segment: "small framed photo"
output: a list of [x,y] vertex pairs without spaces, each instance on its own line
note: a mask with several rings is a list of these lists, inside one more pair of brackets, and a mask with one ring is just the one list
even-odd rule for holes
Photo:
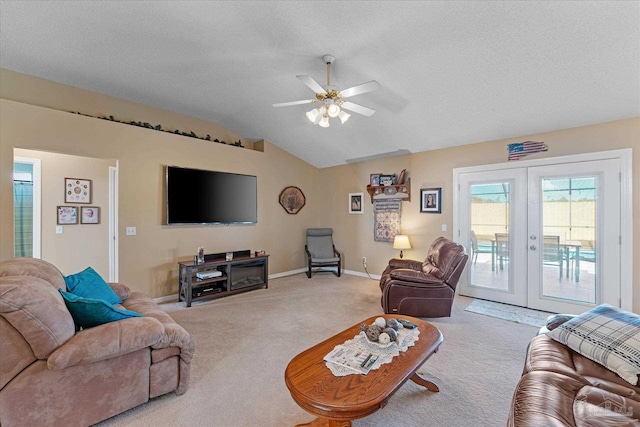
[[92,181],[87,179],[65,178],[65,203],[71,203],[90,204],[92,199]]
[[363,209],[364,193],[349,193],[349,214],[363,214],[364,210]]
[[78,208],[75,206],[57,206],[57,225],[63,225],[78,224]]
[[87,206],[89,207],[81,206],[81,213],[80,217],[81,221],[81,224],[100,224],[100,208],[95,206]]
[[420,213],[441,213],[441,188],[432,188],[428,189],[420,189]]
[[393,175],[380,175],[380,185],[387,186],[393,185]]
[[380,174],[371,174],[370,177],[370,186],[374,187],[375,186],[379,186],[380,184]]

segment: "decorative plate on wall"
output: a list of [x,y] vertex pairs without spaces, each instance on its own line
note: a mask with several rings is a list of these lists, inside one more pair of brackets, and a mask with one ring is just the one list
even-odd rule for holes
[[79,203],[90,204],[92,199],[91,188],[91,180],[85,179],[65,178],[65,203]]
[[297,187],[293,186],[289,186],[284,189],[280,194],[279,198],[279,202],[284,209],[290,214],[297,214],[302,208],[306,204],[306,199],[302,191]]

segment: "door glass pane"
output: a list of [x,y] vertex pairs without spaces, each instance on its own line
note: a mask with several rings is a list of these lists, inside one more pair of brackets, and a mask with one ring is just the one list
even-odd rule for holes
[[495,183],[470,184],[470,245],[471,249],[470,280],[471,285],[504,290],[509,290],[509,234],[511,187],[510,182],[495,182]]
[[541,244],[542,254],[542,296],[595,304],[596,298],[596,234],[597,207],[596,188],[597,176],[579,177],[543,178],[541,183],[542,193],[542,220],[543,240]]

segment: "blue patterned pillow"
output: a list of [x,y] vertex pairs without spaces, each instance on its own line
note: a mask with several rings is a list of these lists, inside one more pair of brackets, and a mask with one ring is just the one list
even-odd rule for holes
[[121,309],[104,300],[80,297],[74,294],[59,289],[64,301],[76,324],[84,328],[88,328],[115,321],[135,317],[142,317],[142,315],[133,311]]
[[88,298],[100,299],[108,302],[112,304],[118,304],[122,303],[121,299],[118,296],[100,275],[95,270],[89,267],[82,271],[73,275],[65,276],[64,278],[68,291],[78,296]]
[[633,385],[637,385],[640,372],[640,316],[620,309],[607,304],[603,304],[564,323],[548,333],[551,338],[569,347],[580,354],[606,367]]

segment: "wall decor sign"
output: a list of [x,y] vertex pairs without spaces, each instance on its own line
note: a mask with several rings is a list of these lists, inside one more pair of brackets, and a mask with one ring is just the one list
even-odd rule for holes
[[100,208],[95,206],[82,206],[81,211],[80,220],[81,224],[100,224]]
[[524,141],[526,142],[514,143],[508,144],[507,148],[509,161],[514,160],[518,160],[523,157],[529,154],[546,151],[549,149],[543,142],[531,141]]
[[364,202],[363,204],[364,193],[360,192],[361,193],[349,193],[349,214],[364,214]]
[[401,217],[402,201],[399,199],[388,199],[384,200],[378,200],[374,201],[374,241],[393,242],[395,238],[395,235],[400,234],[401,224]]
[[65,203],[75,203],[90,204],[92,195],[92,181],[87,179],[65,178]]
[[432,188],[428,189],[420,189],[420,213],[441,213],[441,188]]
[[290,214],[297,214],[302,208],[306,204],[306,199],[302,191],[298,187],[292,186],[284,188],[279,197],[279,202],[286,212]]
[[57,225],[63,225],[78,224],[78,208],[75,206],[57,206]]

